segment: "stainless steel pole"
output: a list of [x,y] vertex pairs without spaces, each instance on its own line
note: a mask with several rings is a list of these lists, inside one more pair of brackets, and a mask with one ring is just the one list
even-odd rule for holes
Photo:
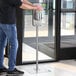
[[[38,73],[38,25],[36,25],[36,73]],[[36,0],[36,1],[37,1],[38,0]]]
[[39,13],[40,15],[39,11],[33,11],[33,26],[37,27],[36,28],[36,73],[38,73],[38,28],[40,24],[39,23]]
[[36,26],[36,73],[38,73],[38,26]]

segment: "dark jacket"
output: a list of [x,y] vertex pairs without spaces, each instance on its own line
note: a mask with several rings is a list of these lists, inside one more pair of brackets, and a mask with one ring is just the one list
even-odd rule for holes
[[18,7],[19,8],[20,7],[22,3],[21,0],[0,0],[0,23],[7,24],[14,24],[16,21],[16,8]]

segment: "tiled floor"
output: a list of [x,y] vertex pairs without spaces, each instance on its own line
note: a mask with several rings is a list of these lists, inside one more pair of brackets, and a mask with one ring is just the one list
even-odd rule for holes
[[52,63],[45,64],[43,65],[44,64],[39,64],[39,71],[40,72],[36,73],[35,68],[37,66],[33,65],[27,65],[19,66],[17,67],[21,70],[24,70],[25,74],[22,76],[76,76],[76,61],[72,60],[66,60],[68,61],[63,61]]
[[[9,75],[12,76],[76,76],[76,61],[74,60],[64,60],[64,61],[49,63],[47,63],[39,64],[39,70],[37,74],[36,72],[35,68],[36,70],[36,65],[35,64],[27,65],[16,66],[17,68],[18,69],[19,69],[25,72],[23,75]],[[0,75],[1,76],[7,76],[5,75]],[[7,62],[7,61],[6,60],[6,62]]]

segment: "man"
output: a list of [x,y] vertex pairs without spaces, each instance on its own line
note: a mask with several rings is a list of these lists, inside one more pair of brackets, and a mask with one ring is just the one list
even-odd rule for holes
[[[42,10],[42,7],[37,5],[33,5],[33,4],[26,0],[20,0],[22,1],[18,0],[0,0],[0,73],[7,72],[9,74],[22,74],[25,72],[19,71],[19,70],[15,68],[16,59],[18,44],[17,36],[16,23],[16,16],[15,18],[16,12],[16,8],[26,9],[31,10],[40,10],[38,11]],[[4,49],[7,43],[7,39],[8,39],[10,46],[9,54],[8,59],[9,59],[8,63],[9,69],[8,67],[8,72],[7,70],[4,66],[3,64],[4,56]]]

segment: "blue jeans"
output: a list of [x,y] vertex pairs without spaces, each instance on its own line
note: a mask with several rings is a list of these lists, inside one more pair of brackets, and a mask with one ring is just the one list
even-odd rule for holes
[[10,47],[9,45],[10,48],[9,49],[8,60],[9,58],[8,64],[9,68],[8,68],[10,71],[14,69],[15,67],[16,61],[16,57],[17,53],[18,45],[17,33],[16,24],[1,24],[0,22],[0,68],[4,67],[3,66],[4,54],[4,48],[5,48],[7,44],[7,39],[9,42]]

